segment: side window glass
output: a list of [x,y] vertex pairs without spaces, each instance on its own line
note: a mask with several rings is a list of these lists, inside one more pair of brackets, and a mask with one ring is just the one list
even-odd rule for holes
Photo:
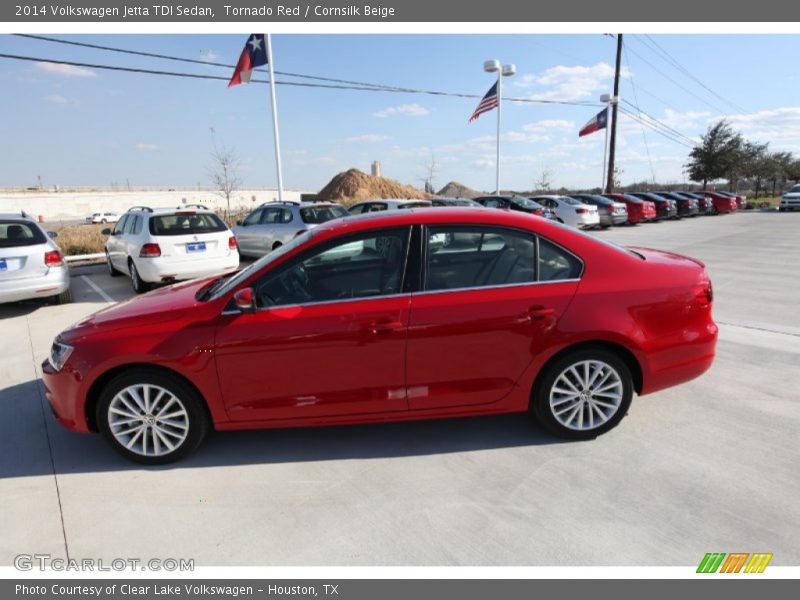
[[133,220],[132,231],[130,232],[134,235],[137,235],[141,233],[142,229],[142,223],[143,219],[141,215],[137,215]]
[[425,289],[430,291],[530,283],[535,281],[535,236],[531,233],[504,228],[472,226],[441,226],[428,228],[428,245]]
[[123,232],[126,224],[131,215],[125,214],[116,224],[114,230],[114,234],[119,234]]
[[272,207],[264,209],[261,221],[262,224],[271,224],[278,223],[280,220],[282,209],[275,207]]
[[370,205],[369,212],[377,212],[384,211],[388,208],[386,203],[374,203]]
[[539,281],[553,281],[567,279],[575,279],[581,276],[582,269],[582,264],[580,260],[568,252],[545,239],[540,237],[539,240]]
[[254,225],[259,223],[264,209],[258,209],[249,214],[243,223],[246,225]]
[[142,218],[137,215],[130,215],[125,225],[124,232],[125,234],[129,234],[133,233],[134,225],[136,220]]
[[293,219],[293,215],[291,209],[283,209],[281,213],[281,218],[280,222],[283,223],[288,223],[292,221]]
[[358,214],[362,214],[367,206],[368,205],[359,205],[353,207],[349,210],[350,214],[356,215]]
[[300,259],[265,276],[254,285],[257,308],[374,297],[401,293],[409,231],[406,227],[362,234],[315,249]]

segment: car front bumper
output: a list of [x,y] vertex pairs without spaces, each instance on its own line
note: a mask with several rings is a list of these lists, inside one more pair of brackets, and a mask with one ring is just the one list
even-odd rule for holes
[[44,385],[46,397],[52,411],[60,425],[69,430],[80,432],[86,432],[90,431],[85,415],[85,404],[83,400],[82,387],[83,377],[72,368],[69,362],[60,371],[56,371],[47,359],[41,364],[42,376],[42,381]]
[[70,287],[69,268],[65,265],[60,267],[51,267],[46,274],[34,277],[11,280],[0,280],[0,303],[13,302],[31,299],[56,296],[66,291]]

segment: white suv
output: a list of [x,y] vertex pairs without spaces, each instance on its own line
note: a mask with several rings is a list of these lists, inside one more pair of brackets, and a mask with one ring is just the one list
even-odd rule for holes
[[779,206],[779,211],[787,211],[800,209],[800,185],[794,185],[791,189],[782,196]]
[[85,222],[88,224],[98,224],[115,223],[119,221],[120,217],[117,213],[107,212],[102,212],[98,213],[93,213],[92,215],[85,218]]
[[130,276],[134,291],[138,293],[146,292],[154,283],[169,283],[181,280],[217,275],[237,269],[239,265],[239,254],[236,239],[222,220],[213,212],[201,205],[185,205],[173,208],[132,207],[120,218],[113,231],[107,229],[102,232],[109,237],[105,246],[107,267],[110,275],[115,276],[125,272]]

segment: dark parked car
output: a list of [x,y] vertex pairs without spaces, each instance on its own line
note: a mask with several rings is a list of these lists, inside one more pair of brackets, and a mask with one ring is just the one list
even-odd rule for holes
[[438,198],[431,200],[431,205],[438,207],[477,207],[481,206],[480,204],[471,199],[465,198]]
[[713,202],[710,196],[708,196],[701,192],[695,192],[681,191],[680,194],[696,199],[698,204],[698,214],[703,215],[712,214]]
[[679,216],[684,217],[693,217],[699,215],[699,208],[696,199],[683,195],[678,192],[660,191],[657,194],[668,199],[675,200],[677,207]]
[[553,212],[534,200],[520,196],[512,195],[494,195],[475,198],[474,201],[488,208],[495,208],[511,210],[529,213],[555,221],[555,216]]
[[628,211],[625,203],[599,195],[587,194],[571,194],[571,197],[581,201],[585,204],[589,204],[597,206],[600,220],[600,226],[604,228],[614,225],[621,225],[628,222]]
[[666,198],[654,193],[644,192],[631,192],[630,194],[636,197],[644,200],[648,200],[656,204],[657,219],[661,219],[678,218],[677,204],[674,200]]

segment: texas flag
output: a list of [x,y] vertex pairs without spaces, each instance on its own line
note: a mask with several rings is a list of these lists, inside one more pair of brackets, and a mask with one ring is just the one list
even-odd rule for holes
[[596,115],[581,128],[579,132],[579,137],[585,136],[605,128],[607,127],[608,108],[605,108]]
[[248,39],[240,56],[232,77],[227,87],[229,87],[243,83],[249,83],[251,79],[254,68],[268,64],[268,58],[264,34],[252,34]]

